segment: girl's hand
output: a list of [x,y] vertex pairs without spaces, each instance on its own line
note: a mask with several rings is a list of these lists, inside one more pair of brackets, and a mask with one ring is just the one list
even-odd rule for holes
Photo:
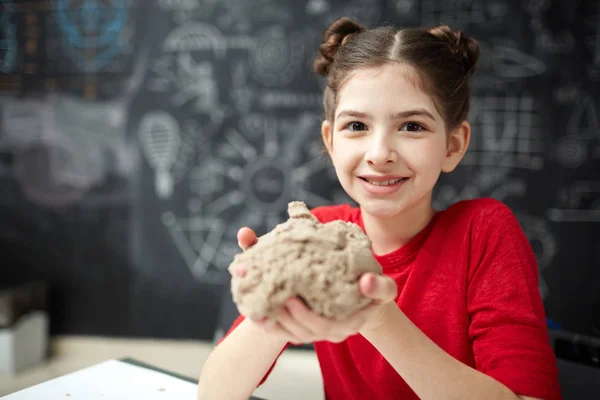
[[[336,321],[325,318],[313,312],[297,297],[290,298],[282,308],[274,321],[263,320],[254,322],[263,327],[266,331],[277,335],[294,344],[310,343],[325,340],[338,343],[350,336],[364,331],[376,329],[385,323],[387,313],[397,307],[394,300],[397,295],[397,285],[390,277],[366,273],[358,279],[359,290],[366,297],[372,299],[372,303],[359,310],[343,320]],[[255,244],[258,240],[253,230],[244,226],[239,230],[237,235],[238,245],[244,250]],[[237,266],[236,275],[243,277],[246,273],[245,266]]]
[[266,331],[277,335],[294,344],[310,343],[316,341],[328,341],[336,343],[342,342],[348,337],[358,333],[376,329],[385,323],[387,313],[398,307],[394,301],[397,294],[397,285],[390,277],[366,273],[358,281],[359,289],[364,296],[371,298],[373,302],[343,320],[336,321],[325,318],[313,312],[298,298],[290,298],[282,308],[275,321],[258,321],[258,325],[263,326]]

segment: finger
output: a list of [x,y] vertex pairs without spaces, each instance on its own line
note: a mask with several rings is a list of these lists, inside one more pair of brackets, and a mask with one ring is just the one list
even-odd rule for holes
[[238,230],[237,237],[239,247],[245,250],[249,247],[255,244],[258,240],[256,235],[254,231],[247,227],[243,227]]
[[235,272],[238,277],[245,277],[247,273],[247,270],[245,265],[241,264],[239,265],[237,265],[235,269]]
[[288,309],[284,305],[278,315],[277,320],[278,323],[295,337],[303,341],[310,341],[313,335],[313,333],[303,326],[303,323],[299,321],[294,319],[291,315]]
[[394,280],[386,276],[375,275],[371,273],[367,273],[362,275],[359,281],[359,286],[361,293],[365,296],[374,300],[379,303],[383,303],[394,300],[397,295],[397,285]]
[[316,332],[322,331],[327,322],[327,320],[314,312],[306,306],[306,304],[298,298],[291,298],[285,303],[293,319],[297,321],[302,321],[302,325],[313,334]]
[[293,344],[300,344],[304,343],[301,338],[298,338],[294,333],[290,331],[284,326],[280,322],[275,321],[275,322],[269,324],[265,327],[265,331],[270,334],[275,335]]

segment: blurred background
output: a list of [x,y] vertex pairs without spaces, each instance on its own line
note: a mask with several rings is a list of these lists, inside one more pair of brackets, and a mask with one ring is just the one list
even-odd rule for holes
[[[229,295],[227,266],[238,250],[235,235],[240,226],[251,226],[261,235],[285,219],[287,202],[302,199],[311,207],[350,201],[339,185],[320,143],[322,79],[312,72],[312,63],[326,25],[339,16],[352,16],[368,27],[386,23],[400,27],[447,24],[479,40],[482,51],[478,71],[472,80],[472,144],[459,170],[440,180],[433,199],[439,209],[461,199],[488,196],[504,201],[515,212],[537,255],[539,284],[551,330],[564,336],[564,357],[592,366],[600,365],[598,348],[588,344],[600,339],[600,99],[600,2],[593,0],[309,0],[305,1],[241,0],[0,0],[0,281],[8,315],[0,327],[7,335],[32,309],[45,312],[50,352],[43,364],[0,378],[0,395],[105,358],[130,355],[198,377],[206,352],[236,315]],[[309,350],[298,350],[299,357],[312,356]],[[177,345],[188,346],[175,358]]]

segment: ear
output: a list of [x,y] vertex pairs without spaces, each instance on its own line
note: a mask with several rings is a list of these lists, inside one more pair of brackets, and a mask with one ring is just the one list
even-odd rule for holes
[[448,138],[446,154],[443,161],[442,167],[442,171],[447,173],[452,171],[456,168],[466,152],[470,141],[470,132],[471,130],[470,125],[465,119],[459,127],[452,131]]
[[332,143],[333,138],[332,134],[333,128],[333,124],[332,122],[328,120],[324,120],[322,123],[321,130],[322,138],[325,145],[330,156],[331,157],[332,153],[333,141]]

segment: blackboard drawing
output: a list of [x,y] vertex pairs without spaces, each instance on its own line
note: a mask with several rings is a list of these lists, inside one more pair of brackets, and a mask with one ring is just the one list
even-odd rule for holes
[[512,79],[526,78],[543,74],[547,69],[545,64],[541,61],[532,56],[525,53],[513,47],[502,45],[495,45],[492,52],[490,53],[492,66],[496,75],[503,78]]
[[550,289],[544,278],[543,273],[551,266],[557,251],[557,243],[548,225],[548,221],[544,219],[527,215],[516,215],[530,243],[535,254],[538,265],[539,278],[538,279],[538,288],[543,299],[547,298],[550,293]]
[[55,13],[58,26],[63,38],[64,48],[73,63],[83,72],[89,73],[101,71],[115,56],[119,55],[131,40],[133,33],[128,24],[129,12],[126,0],[110,0],[106,1],[92,0],[57,0]]
[[579,167],[585,163],[589,156],[596,157],[597,155],[593,148],[594,142],[598,143],[600,138],[600,121],[594,100],[589,93],[578,91],[574,101],[573,108],[568,120],[564,129],[566,135],[560,138],[555,145],[555,156],[560,165],[566,168],[574,169]]
[[470,0],[455,0],[451,1],[439,0],[423,0],[421,3],[421,24],[428,25],[447,24],[454,28],[463,28],[469,25],[474,25],[486,28],[493,24],[503,22],[509,13],[509,5],[507,1],[503,0],[488,1]]
[[30,99],[4,99],[2,103],[3,146],[10,151],[14,159],[11,172],[28,198],[36,203],[53,207],[62,207],[82,199],[96,181],[94,172],[83,148],[81,139],[77,141],[65,134],[63,125],[55,108],[61,103],[55,97],[54,101],[45,101]]
[[250,111],[252,105],[256,94],[255,88],[251,87],[248,82],[249,69],[244,61],[240,60],[240,61],[231,66],[231,75],[230,102],[234,104],[236,111],[243,115],[247,115]]
[[566,125],[566,133],[570,135],[576,135],[586,141],[600,138],[600,120],[594,99],[589,92],[580,92],[577,97],[573,106],[573,110]]
[[200,22],[194,22],[177,27],[167,35],[163,43],[162,49],[164,53],[201,52],[210,52],[215,59],[219,60],[224,58],[227,52],[229,43],[227,39],[215,26]]
[[149,81],[148,86],[152,91],[170,94],[171,104],[178,109],[191,103],[194,111],[209,116],[214,124],[222,122],[230,107],[221,103],[219,96],[218,63],[223,61],[229,50],[241,50],[245,53],[254,46],[254,38],[247,36],[224,36],[214,25],[198,22],[193,22],[179,26],[169,33],[162,45],[162,53],[157,59],[153,60],[150,66],[153,76]]
[[18,53],[18,44],[16,34],[16,26],[11,21],[14,9],[14,4],[12,1],[0,0],[0,73],[11,73],[15,67]]
[[[314,114],[305,113],[298,117],[287,119],[276,119],[257,114],[250,114],[241,120],[238,128],[228,128],[219,143],[214,143],[214,151],[200,159],[199,163],[188,175],[189,188],[192,195],[188,202],[189,216],[181,216],[170,210],[163,220],[185,262],[199,280],[206,282],[227,279],[227,266],[238,249],[235,234],[240,226],[251,226],[258,230],[269,230],[282,221],[288,202],[294,200],[302,200],[311,206],[330,204],[333,199],[349,201],[334,190],[335,185],[326,185],[331,188],[330,193],[313,191],[308,183],[316,178],[322,180],[328,168],[327,158],[322,154],[311,154],[312,145],[318,138],[318,119]],[[292,135],[281,134],[293,129]]]
[[558,206],[554,208],[550,208],[547,213],[549,220],[556,222],[600,222],[600,181],[576,181],[567,187],[561,188],[558,194]]
[[545,21],[544,15],[550,8],[552,1],[548,0],[529,0],[523,2],[523,8],[531,17],[529,28],[533,34],[534,42],[536,51],[548,54],[569,54],[575,49],[575,38],[572,32],[565,28],[559,32],[553,32],[547,25]]
[[310,15],[320,15],[325,13],[329,11],[331,6],[330,5],[328,0],[308,0],[305,9],[307,14]]
[[404,16],[409,14],[413,12],[416,5],[416,0],[395,0],[394,3],[394,7],[396,11],[400,16]]
[[238,180],[242,178],[244,172],[238,167],[230,167],[220,159],[210,158],[205,160],[199,165],[193,168],[188,176],[191,193],[201,199],[212,193],[221,192],[225,186],[225,176],[229,174],[234,179]]
[[462,163],[464,165],[493,165],[501,167],[521,168],[535,170],[540,170],[543,166],[544,143],[540,135],[538,107],[532,97],[526,93],[516,94],[474,96],[469,116],[474,134],[471,139],[470,147]]
[[587,71],[589,78],[595,81],[600,80],[600,3],[596,1],[588,2],[594,9],[590,11],[586,17],[584,17],[584,25],[587,33],[587,45],[592,53],[592,62],[587,67]]
[[186,218],[177,218],[172,212],[168,211],[163,214],[161,218],[186,265],[196,280],[206,283],[219,284],[225,281],[226,273],[214,265],[228,266],[227,259],[231,260],[233,254],[223,253],[224,249],[222,243],[226,225],[220,218],[202,216]]
[[218,2],[219,8],[216,17],[217,25],[223,29],[230,31],[244,32],[248,32],[254,28],[262,26],[269,23],[275,22],[280,23],[284,21],[288,21],[293,18],[291,8],[284,2],[276,0],[258,0],[250,1],[228,0],[221,0]]
[[284,86],[293,81],[296,77],[304,64],[304,44],[301,35],[293,33],[286,33],[281,26],[274,26],[265,29],[259,33],[251,50],[249,59],[251,74],[254,79],[267,86]]
[[310,92],[305,92],[305,93],[294,91],[279,89],[266,89],[259,92],[258,97],[258,102],[263,109],[273,109],[277,108],[284,109],[297,109],[310,110],[308,109],[319,110],[322,106],[322,93]]
[[38,99],[27,97],[21,98],[5,97],[0,100],[2,130],[3,134],[1,146],[13,155],[14,163],[12,171],[27,197],[40,205],[58,208],[71,205],[81,200],[87,205],[113,204],[128,199],[121,186],[113,190],[94,190],[103,186],[108,176],[115,181],[130,179],[135,169],[137,144],[127,139],[127,111],[132,99],[138,91],[143,80],[148,51],[148,42],[140,47],[133,71],[121,84],[119,93],[109,100],[95,101],[82,101],[77,96],[64,93],[51,93]]
[[458,201],[483,197],[491,197],[501,201],[505,201],[509,198],[521,198],[525,196],[527,188],[525,179],[516,177],[510,177],[511,168],[505,167],[494,168],[486,166],[478,168],[474,175],[473,179],[460,188],[458,186],[448,183],[443,183],[435,192],[433,204],[438,209],[444,209]]
[[177,82],[179,90],[171,99],[173,106],[180,107],[194,99],[195,110],[213,116],[219,114],[222,108],[219,103],[217,81],[214,75],[213,64],[209,62],[196,62],[192,57],[190,53],[180,53],[176,59],[177,69]]
[[331,22],[341,15],[344,15],[355,19],[365,26],[372,26],[380,21],[382,14],[381,0],[349,0],[347,1],[341,2],[341,5],[337,11],[329,14],[328,22]]
[[[179,11],[186,12],[192,11],[200,6],[200,0],[158,0],[158,5],[161,10]],[[214,1],[202,1],[202,3],[212,3],[213,5],[217,2],[213,0]]]
[[175,163],[180,150],[181,143],[180,130],[177,120],[170,114],[164,111],[153,111],[144,115],[141,119],[139,124],[138,135],[141,148],[149,164],[155,173],[155,190],[158,197],[163,199],[170,198],[173,193],[174,182],[171,173],[171,169]]

